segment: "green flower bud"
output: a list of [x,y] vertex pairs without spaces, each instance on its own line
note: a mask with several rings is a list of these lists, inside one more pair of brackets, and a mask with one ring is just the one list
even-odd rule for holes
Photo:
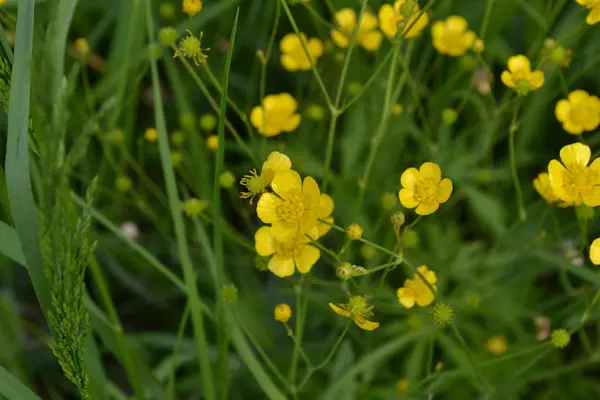
[[236,177],[229,171],[224,171],[221,175],[219,179],[220,186],[223,188],[228,189],[232,188],[236,182]]
[[359,82],[349,82],[346,88],[348,94],[352,96],[355,96],[359,94],[363,87],[363,85]]
[[132,187],[132,182],[130,178],[126,176],[122,175],[124,176],[120,176],[116,179],[115,183],[117,190],[122,191],[120,192],[125,192],[129,191]]
[[399,229],[405,222],[405,215],[401,212],[396,212],[392,214],[391,218],[391,222],[393,226],[395,229]]
[[570,340],[570,335],[567,330],[563,329],[556,329],[558,330],[554,330],[551,334],[551,341],[552,345],[556,348],[563,348],[567,346],[569,344]]
[[193,129],[196,120],[194,114],[190,112],[185,112],[187,113],[182,113],[179,118],[180,126],[189,131]]
[[177,32],[174,28],[170,27],[164,27],[159,30],[159,41],[165,46],[169,47],[175,45],[179,36]]
[[362,238],[363,233],[363,229],[360,225],[353,223],[347,227],[345,231],[347,236],[350,240],[357,240],[361,238]]
[[177,167],[181,165],[183,161],[184,157],[182,153],[175,151],[171,153],[171,157],[172,165],[175,167]]
[[397,194],[393,193],[386,193],[382,195],[380,199],[382,207],[386,210],[390,210],[397,206],[398,202],[398,198]]
[[453,125],[456,121],[458,116],[458,114],[456,110],[452,108],[445,108],[442,113],[442,118],[445,125],[449,126]]
[[237,302],[238,296],[238,290],[237,288],[234,284],[230,283],[232,284],[224,285],[221,289],[221,296],[224,301],[228,303],[233,303]]
[[170,135],[170,137],[171,143],[176,146],[179,146],[183,144],[185,140],[185,134],[182,130],[178,130],[174,132]]
[[371,245],[363,244],[360,249],[360,252],[362,256],[365,260],[369,260],[374,258],[376,254],[376,253],[375,249],[370,246]]
[[346,262],[341,265],[336,269],[336,273],[339,278],[344,281],[348,280],[353,277],[353,266],[349,263]]
[[206,131],[209,132],[213,131],[216,127],[217,123],[217,119],[214,114],[210,113],[206,113],[200,117],[199,122],[201,128]]
[[114,145],[122,144],[124,141],[124,135],[123,131],[119,129],[115,129],[107,134],[106,138],[108,142]]
[[320,121],[324,119],[325,115],[325,111],[324,107],[321,106],[316,104],[309,104],[306,110],[306,113],[309,118],[316,121]]
[[451,323],[453,316],[453,311],[450,306],[444,303],[438,302],[432,307],[431,314],[433,320],[435,324],[441,327],[445,327]]
[[198,217],[204,210],[208,208],[208,201],[202,200],[196,198],[192,198],[183,202],[182,207],[184,213],[189,217]]

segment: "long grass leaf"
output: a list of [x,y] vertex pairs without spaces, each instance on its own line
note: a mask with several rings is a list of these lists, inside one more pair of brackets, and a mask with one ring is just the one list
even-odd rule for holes
[[8,399],[23,400],[40,400],[40,398],[9,372],[0,365],[0,394]]

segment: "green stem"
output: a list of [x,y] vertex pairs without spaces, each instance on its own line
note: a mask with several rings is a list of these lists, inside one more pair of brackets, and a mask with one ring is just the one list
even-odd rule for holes
[[527,216],[524,204],[522,191],[518,175],[515,151],[515,135],[518,129],[517,117],[521,102],[520,100],[516,105],[514,112],[509,128],[509,159],[512,178],[517,198],[519,218],[521,221],[525,221]]
[[182,342],[185,329],[188,323],[190,309],[188,304],[186,306],[178,329],[177,340],[174,348],[172,357],[173,361],[173,366],[170,371],[169,375],[169,379],[167,385],[167,400],[173,400],[176,398],[175,393],[176,369],[177,365],[177,361],[179,357],[179,353]]
[[281,3],[276,1],[275,21],[272,29],[267,47],[262,64],[261,69],[259,89],[260,99],[264,99],[265,95],[266,77],[266,72],[268,63],[272,50],[279,23],[281,11]]
[[471,353],[461,333],[456,325],[455,320],[451,324],[453,332],[459,341],[463,349],[475,376],[479,378],[482,381],[484,389],[490,386],[489,384],[483,375],[483,373],[479,370],[475,364]]
[[487,0],[486,8],[485,11],[479,35],[480,40],[484,40],[493,7],[496,0]]
[[297,346],[299,348],[300,356],[302,357],[308,368],[312,368],[312,364],[309,358],[305,352],[302,347],[298,342],[293,332],[293,328],[292,330],[287,323],[284,323],[284,325],[287,329],[288,333],[288,337],[289,335],[294,343],[296,349]]
[[296,333],[295,343],[289,375],[290,386],[294,388],[295,384],[297,371],[297,363],[300,352],[304,329],[304,324],[306,315],[306,311],[304,308],[307,303],[303,300],[303,293],[305,298],[308,298],[308,293],[304,293],[304,287],[308,292],[308,285],[304,283],[305,277],[304,275],[299,284],[296,287],[296,323],[295,327]]

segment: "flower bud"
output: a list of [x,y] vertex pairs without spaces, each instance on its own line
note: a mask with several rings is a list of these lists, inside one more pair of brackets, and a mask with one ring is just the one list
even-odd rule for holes
[[404,230],[402,237],[403,244],[405,248],[413,248],[417,247],[420,241],[419,234],[415,231],[411,229],[407,230]]
[[221,296],[224,301],[228,303],[233,303],[237,302],[238,296],[238,290],[237,288],[234,284],[230,283],[232,284],[225,285],[222,287],[221,292]]
[[107,134],[106,138],[108,142],[114,145],[120,144],[124,142],[124,135],[123,131],[119,129],[115,129]]
[[144,137],[148,142],[153,143],[157,142],[158,138],[158,133],[156,129],[154,128],[149,128],[145,130]]
[[556,348],[563,348],[567,346],[569,344],[570,340],[570,335],[567,330],[563,329],[556,329],[558,330],[554,330],[551,334],[551,341],[552,345]]
[[186,200],[182,203],[182,208],[184,213],[189,217],[198,217],[204,210],[208,208],[208,201],[202,200],[195,198],[190,199]]
[[115,183],[117,190],[122,191],[120,192],[125,192],[129,191],[132,187],[132,182],[130,178],[126,176],[122,175],[123,176],[119,176],[116,180]]
[[170,135],[170,137],[171,143],[176,146],[179,146],[183,144],[185,140],[185,135],[183,131],[179,130],[178,130],[174,132]]
[[367,272],[367,271],[364,267],[355,265],[352,265],[352,273],[353,277],[365,275]]
[[370,260],[374,258],[376,254],[376,253],[375,249],[370,246],[371,245],[363,244],[360,249],[360,252],[362,256],[365,260]]
[[363,85],[359,82],[351,82],[347,85],[346,89],[348,94],[352,96],[355,96],[359,94],[363,87]]
[[89,54],[90,50],[90,47],[88,42],[86,38],[79,38],[75,40],[75,46],[80,57],[85,57]]
[[206,143],[208,149],[214,151],[216,151],[218,147],[218,143],[219,139],[217,135],[212,135],[208,137]]
[[395,229],[399,229],[405,222],[405,215],[401,212],[396,212],[392,214],[391,218],[391,222],[393,226]]
[[199,120],[199,124],[201,128],[202,129],[208,132],[209,132],[213,131],[216,127],[217,123],[217,119],[214,114],[210,113],[206,113],[201,116]]
[[442,113],[442,118],[445,125],[449,126],[453,125],[456,121],[458,116],[458,114],[456,110],[452,108],[445,108]]
[[170,27],[164,27],[159,30],[159,41],[165,46],[169,47],[175,45],[179,36],[177,32],[174,28]]
[[291,307],[287,304],[283,303],[276,306],[274,310],[274,318],[275,320],[283,323],[287,323],[289,319],[290,319],[292,315],[292,311]]
[[336,274],[341,280],[345,281],[348,280],[353,277],[354,273],[352,264],[346,262],[336,268]]
[[477,53],[480,53],[484,51],[485,47],[484,41],[480,39],[476,39],[473,43],[472,48],[473,51]]
[[382,195],[380,199],[382,207],[386,210],[390,210],[397,206],[398,202],[398,198],[396,194],[392,193],[386,193]]
[[194,114],[190,112],[185,112],[187,113],[182,113],[179,118],[179,120],[180,126],[189,131],[193,129],[196,121]]
[[402,105],[400,104],[395,104],[392,109],[392,115],[396,116],[400,116],[402,113],[404,109]]
[[325,115],[325,110],[322,106],[315,104],[309,104],[306,110],[306,113],[309,118],[316,121],[320,121],[324,119]]
[[219,178],[219,182],[221,187],[227,189],[229,189],[233,187],[236,182],[236,178],[231,171],[224,171]]
[[345,231],[347,236],[350,240],[357,240],[361,238],[363,234],[363,229],[360,225],[353,223],[347,227]]
[[174,5],[170,3],[162,3],[160,6],[159,11],[160,15],[165,19],[174,19],[176,14],[176,9]]

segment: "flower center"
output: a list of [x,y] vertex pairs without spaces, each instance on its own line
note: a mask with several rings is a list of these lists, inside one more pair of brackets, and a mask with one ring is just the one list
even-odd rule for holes
[[276,211],[278,218],[284,221],[289,222],[295,222],[299,221],[302,217],[304,213],[305,208],[299,190],[294,190],[294,193],[287,193],[283,200],[277,207]]
[[595,184],[597,180],[597,173],[587,168],[575,167],[571,167],[569,171],[565,180],[566,185],[570,191],[576,192],[578,194],[582,196],[588,195],[592,193],[594,189]]
[[414,196],[417,201],[422,202],[431,202],[435,200],[435,196],[437,191],[437,183],[434,179],[428,178],[430,179],[425,179],[419,182],[415,185],[414,192]]
[[354,296],[350,298],[348,305],[348,310],[353,317],[358,316],[363,317],[367,317],[370,313],[369,314],[370,307],[368,307],[366,297],[364,296]]
[[577,105],[579,106],[572,107],[569,113],[569,116],[572,122],[577,125],[584,125],[587,121],[589,118],[589,108],[584,105]]

